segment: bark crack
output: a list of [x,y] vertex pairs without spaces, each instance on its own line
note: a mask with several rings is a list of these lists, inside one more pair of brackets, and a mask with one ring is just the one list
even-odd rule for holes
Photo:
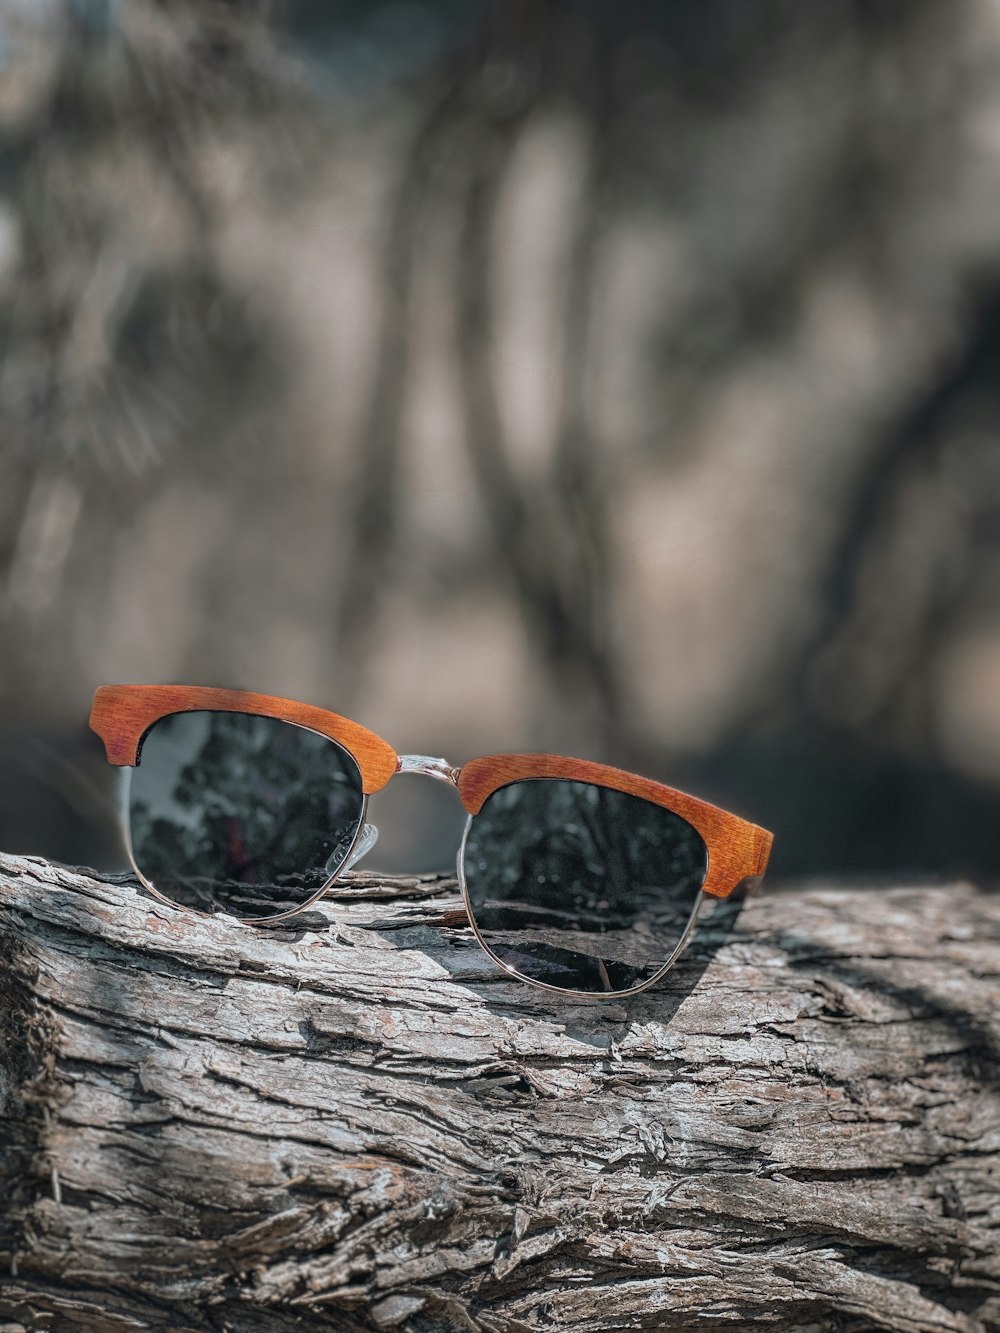
[[[986,982],[1000,902],[966,887],[876,893],[805,890],[795,898],[796,933],[787,931],[789,901],[765,895],[740,916],[738,931],[707,931],[661,989],[626,1004],[564,1005],[469,964],[469,942],[452,929],[413,928],[412,903],[400,896],[327,903],[307,931],[276,934],[170,913],[155,917],[130,885],[0,857],[0,1272],[0,1318],[44,1329],[279,1329],[508,1330],[646,1328],[890,1329],[988,1333],[1000,1312],[1000,1090],[996,1073],[997,989]],[[953,905],[984,926],[971,939],[949,944],[947,925]],[[425,902],[454,903],[453,885],[422,881]]]

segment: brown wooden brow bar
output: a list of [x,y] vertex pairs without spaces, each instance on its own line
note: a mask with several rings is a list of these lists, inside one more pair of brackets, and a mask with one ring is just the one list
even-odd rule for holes
[[[662,806],[687,820],[703,838],[708,850],[708,871],[702,891],[719,898],[728,897],[741,882],[764,874],[773,838],[768,831],[724,810],[655,781],[598,763],[550,755],[514,754],[477,758],[464,765],[457,775],[458,794],[467,813],[476,815],[493,791],[518,780],[546,778],[571,780],[605,786]],[[193,711],[229,711],[276,718],[323,734],[346,748],[359,764],[365,794],[377,793],[400,769],[400,758],[387,742],[358,724],[322,708],[264,694],[214,688],[182,686],[104,686],[96,692],[89,725],[104,741],[108,762],[120,766],[137,765],[144,736],[155,722],[170,714]]]
[[398,770],[398,755],[386,741],[354,722],[322,708],[264,694],[223,689],[182,686],[125,686],[106,686],[97,690],[90,717],[90,727],[104,740],[108,762],[120,766],[137,765],[143,737],[155,722],[174,713],[197,711],[235,712],[274,718],[298,725],[326,736],[348,750],[360,767],[365,795],[382,789]]
[[718,898],[728,897],[741,881],[764,874],[774,835],[731,813],[655,781],[616,768],[588,761],[547,755],[517,754],[474,759],[462,767],[457,785],[464,808],[474,816],[493,792],[512,782],[525,779],[560,778],[604,786],[640,798],[675,812],[693,826],[703,838],[708,850],[708,870],[702,891]]

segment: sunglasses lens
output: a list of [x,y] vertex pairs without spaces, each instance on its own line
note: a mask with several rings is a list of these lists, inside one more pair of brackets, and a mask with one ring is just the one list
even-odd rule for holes
[[131,775],[129,825],[134,862],[145,880],[164,896],[186,907],[250,918],[269,918],[303,905],[317,893],[346,860],[365,812],[361,773],[353,757],[338,744],[312,731],[272,718],[236,713],[199,711],[171,715],[155,723],[144,739],[138,766]]
[[599,994],[627,991],[652,977],[669,959],[682,940],[707,871],[707,848],[699,833],[679,815],[640,798],[593,784],[559,779],[534,779],[512,783],[493,793],[469,824],[462,863],[471,913],[481,940],[496,960],[523,978],[563,990]]

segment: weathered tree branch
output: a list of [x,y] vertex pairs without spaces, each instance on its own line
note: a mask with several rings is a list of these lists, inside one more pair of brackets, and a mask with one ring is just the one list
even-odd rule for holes
[[463,930],[453,881],[352,879],[341,897],[294,928],[267,930],[162,909],[125,879],[110,881],[29,859],[0,860],[0,1327],[53,1330],[566,1329],[811,1329],[988,1330],[1000,1321],[1000,1019],[998,1013],[1000,901],[965,887],[765,894],[742,911],[723,905],[700,930],[691,951],[658,991],[622,1003],[572,1004],[504,979]]

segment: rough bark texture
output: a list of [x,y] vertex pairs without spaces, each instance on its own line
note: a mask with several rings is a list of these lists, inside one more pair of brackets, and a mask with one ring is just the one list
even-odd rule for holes
[[454,881],[352,879],[341,897],[292,929],[258,930],[227,919],[203,920],[156,905],[124,877],[113,881],[31,860],[0,858],[0,1095],[0,1328],[96,1330],[537,1329],[713,1328],[983,1330],[1000,1326],[1000,1124],[998,992],[1000,901],[965,886],[766,894],[742,909],[720,905],[665,985],[626,1003],[571,1004],[504,979],[461,928]]

